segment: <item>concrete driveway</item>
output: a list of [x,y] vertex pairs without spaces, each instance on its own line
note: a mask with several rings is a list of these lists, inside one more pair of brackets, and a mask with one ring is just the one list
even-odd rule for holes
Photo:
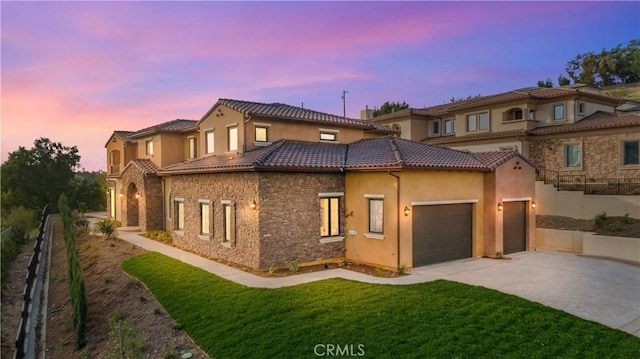
[[502,292],[511,294],[561,310],[585,319],[595,321],[610,327],[619,329],[640,337],[640,267],[628,264],[605,259],[579,256],[575,254],[552,252],[522,252],[508,256],[512,260],[480,259],[468,259],[416,268],[412,271],[414,277],[422,277],[426,280],[440,278],[494,289]]

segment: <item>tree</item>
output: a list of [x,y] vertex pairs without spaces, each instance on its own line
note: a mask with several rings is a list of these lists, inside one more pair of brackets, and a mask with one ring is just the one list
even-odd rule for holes
[[579,54],[573,59],[568,62],[566,66],[566,72],[574,83],[581,83],[597,87],[601,87],[619,84],[632,83],[640,81],[640,40],[631,40],[625,48],[621,44],[609,50],[603,49],[598,53],[590,52]]
[[453,103],[468,100],[475,98],[481,97],[481,95],[479,94],[474,96],[470,95],[465,98],[458,98],[452,97],[450,98],[450,102]]
[[75,176],[71,183],[71,190],[68,195],[70,207],[78,209],[82,212],[91,211],[104,210],[106,205],[106,198],[107,186],[105,177],[103,172],[94,172],[83,171],[75,173]]
[[2,211],[15,207],[22,206],[40,212],[45,205],[49,204],[54,212],[57,208],[57,199],[62,193],[69,192],[74,176],[74,169],[79,165],[80,157],[76,146],[70,147],[64,146],[58,142],[53,142],[47,138],[39,138],[34,141],[34,147],[28,150],[20,145],[19,149],[9,154],[8,159],[0,166],[2,186]]
[[537,83],[537,86],[540,87],[545,88],[549,88],[553,87],[553,83],[552,83],[551,79],[548,78],[546,81],[539,80]]
[[378,109],[373,111],[373,117],[376,117],[391,113],[405,109],[409,108],[409,104],[403,101],[402,103],[398,102],[391,102],[387,101]]

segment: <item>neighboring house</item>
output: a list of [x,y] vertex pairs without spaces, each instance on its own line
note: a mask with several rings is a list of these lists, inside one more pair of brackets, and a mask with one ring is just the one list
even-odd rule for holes
[[586,87],[558,87],[554,88],[533,88],[517,90],[495,95],[479,97],[421,109],[407,109],[372,119],[377,123],[389,125],[402,131],[400,137],[472,152],[489,151],[516,150],[532,160],[537,167],[569,174],[579,174],[591,178],[624,177],[640,177],[640,164],[638,160],[640,136],[640,114],[627,112],[616,114],[616,108],[623,104],[623,100],[602,95]]
[[[132,157],[120,174],[110,176],[110,191],[125,189],[122,197],[109,196],[112,216],[126,225],[138,225],[142,230],[165,229],[172,232],[173,244],[205,256],[226,260],[253,268],[344,259],[394,269],[402,265],[411,267],[466,257],[495,256],[497,252],[509,253],[535,248],[534,227],[535,169],[528,160],[515,152],[469,153],[392,137],[397,131],[373,122],[346,118],[281,104],[268,104],[221,99],[197,122],[176,129],[169,123],[116,137],[115,143],[146,144],[152,134],[161,143],[175,136],[182,137],[171,146],[154,148],[154,157]],[[190,138],[195,138],[197,156],[169,164],[153,159],[169,156],[166,152],[176,151],[184,154]]]

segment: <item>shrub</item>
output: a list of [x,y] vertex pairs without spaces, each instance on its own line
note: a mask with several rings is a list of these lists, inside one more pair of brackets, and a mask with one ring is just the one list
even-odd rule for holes
[[25,239],[28,234],[32,229],[36,227],[36,223],[35,216],[33,211],[29,210],[22,206],[18,206],[20,207],[13,208],[7,218],[6,222],[11,228],[11,232],[16,236],[21,239]]
[[398,268],[396,272],[396,274],[401,275],[405,273],[407,269],[406,264],[402,263]]
[[166,231],[162,230],[164,231],[159,231],[157,237],[158,240],[165,243],[171,243],[172,241],[172,236],[170,232],[168,231]]
[[299,270],[298,264],[296,262],[292,262],[288,264],[288,268],[291,273],[297,273]]
[[114,221],[110,219],[104,219],[99,221],[98,221],[95,226],[95,231],[98,233],[102,234],[103,238],[105,239],[109,239],[115,237],[117,234],[116,225],[116,221]]
[[602,212],[595,216],[595,224],[600,228],[604,228],[604,227],[606,224],[607,215],[606,212]]

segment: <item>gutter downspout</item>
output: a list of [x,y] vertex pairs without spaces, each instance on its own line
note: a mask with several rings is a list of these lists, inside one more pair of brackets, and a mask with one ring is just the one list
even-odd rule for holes
[[399,270],[401,264],[400,257],[400,219],[401,221],[400,212],[400,177],[390,171],[388,171],[388,174],[396,178],[397,189],[396,198],[397,205],[396,216],[397,241],[396,245],[397,257],[397,270]]

